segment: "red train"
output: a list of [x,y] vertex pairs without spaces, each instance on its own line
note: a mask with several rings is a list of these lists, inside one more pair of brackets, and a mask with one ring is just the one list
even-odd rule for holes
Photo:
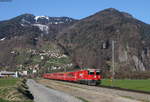
[[60,80],[74,82],[81,83],[89,85],[96,85],[100,84],[102,77],[100,71],[101,70],[95,69],[89,69],[85,70],[80,70],[72,72],[55,73],[49,73],[43,74],[43,78],[50,79]]

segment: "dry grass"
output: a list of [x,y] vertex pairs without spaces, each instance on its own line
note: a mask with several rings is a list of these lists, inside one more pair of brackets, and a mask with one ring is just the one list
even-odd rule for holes
[[18,88],[21,88],[19,87],[23,82],[23,80],[18,78],[3,78],[5,79],[0,79],[0,102],[31,102],[33,101],[27,98],[29,97],[24,96],[24,94],[19,91]]

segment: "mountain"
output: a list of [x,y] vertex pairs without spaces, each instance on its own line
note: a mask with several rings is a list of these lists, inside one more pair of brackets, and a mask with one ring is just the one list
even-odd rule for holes
[[40,73],[54,71],[63,71],[65,67],[68,70],[72,70],[69,68],[77,68],[82,67],[97,68],[102,70],[104,77],[110,77],[112,72],[112,42],[114,42],[114,51],[115,73],[115,77],[120,78],[150,78],[150,70],[150,25],[138,20],[128,13],[119,11],[113,8],[109,8],[104,10],[85,18],[78,20],[72,18],[66,17],[57,17],[39,16],[35,16],[31,14],[24,14],[11,19],[10,20],[0,21],[0,70],[27,70],[30,72],[31,69],[38,69]]
[[[61,56],[62,55],[59,51],[60,49],[51,41],[54,41],[55,37],[58,33],[59,32],[65,29],[79,20],[77,20],[67,17],[57,17],[39,16],[35,16],[31,14],[24,14],[19,16],[18,16],[9,20],[1,21],[0,22],[0,49],[1,47],[0,54],[0,71],[1,69],[10,70],[18,70],[18,66],[22,66],[24,70],[31,67],[36,66],[38,65],[42,67],[48,65],[53,68],[54,66],[47,61],[51,60],[50,53],[56,54],[58,56],[53,57],[60,62],[61,58],[59,60],[57,57]],[[42,57],[47,58],[44,60],[39,59]],[[61,62],[58,64],[62,66],[62,63]],[[41,55],[44,53],[46,55]],[[66,59],[64,58],[62,59],[62,60]],[[45,65],[42,64],[45,63]],[[47,68],[49,67],[44,67]]]
[[6,37],[7,38],[14,36],[22,35],[26,34],[35,33],[40,35],[41,36],[46,36],[51,39],[53,39],[56,35],[57,33],[61,31],[65,28],[71,25],[77,21],[77,20],[67,17],[56,17],[40,16],[35,16],[31,14],[24,14],[19,16],[6,21],[1,21],[0,24],[0,37],[1,39]]
[[86,18],[82,19],[64,31],[59,34],[58,33],[57,40],[59,45],[64,49],[67,54],[71,56],[74,62],[77,66],[83,67],[98,68],[103,70],[103,72],[109,73],[112,69],[112,41],[115,41],[115,46],[114,50],[115,58],[115,70],[116,76],[122,75],[129,76],[134,73],[137,72],[142,72],[149,71],[150,69],[150,25],[146,24],[143,22],[136,19],[131,15],[127,13],[119,11],[113,8],[109,8],[99,12]]

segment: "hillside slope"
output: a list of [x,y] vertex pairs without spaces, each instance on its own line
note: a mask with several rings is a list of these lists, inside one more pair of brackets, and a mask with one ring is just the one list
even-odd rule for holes
[[[39,16],[35,16],[31,14],[25,14],[18,16],[9,20],[3,21],[0,22],[0,49],[1,47],[0,54],[0,70],[29,70],[30,68],[35,69],[37,69],[41,68],[40,71],[43,71],[49,69],[61,69],[60,66],[61,68],[64,64],[70,63],[67,58],[69,58],[67,56],[63,58],[57,58],[63,56],[63,55],[64,54],[59,51],[60,50],[55,43],[54,40],[57,34],[64,29],[65,29],[76,22],[77,20],[67,17],[57,17]],[[65,61],[67,60],[68,62]]]
[[72,56],[73,59],[75,64],[80,66],[81,67],[85,67],[99,68],[105,70],[106,72],[111,70],[112,66],[111,59],[112,61],[112,41],[115,41],[115,67],[116,67],[115,71],[119,73],[120,72],[124,72],[145,71],[150,70],[150,46],[149,48],[150,40],[149,42],[150,36],[150,25],[144,23],[136,19],[129,14],[127,13],[121,12],[115,9],[111,8],[110,9],[106,9],[93,15],[83,19],[76,23],[60,34],[57,38],[58,43],[65,49],[68,54]]

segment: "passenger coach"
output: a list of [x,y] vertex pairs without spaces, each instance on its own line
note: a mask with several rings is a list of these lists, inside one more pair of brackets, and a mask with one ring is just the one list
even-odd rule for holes
[[91,85],[96,85],[100,84],[102,78],[100,70],[96,69],[87,69],[85,70],[80,70],[72,72],[55,73],[49,73],[43,74],[43,78],[50,79],[61,80],[66,81],[75,82]]

